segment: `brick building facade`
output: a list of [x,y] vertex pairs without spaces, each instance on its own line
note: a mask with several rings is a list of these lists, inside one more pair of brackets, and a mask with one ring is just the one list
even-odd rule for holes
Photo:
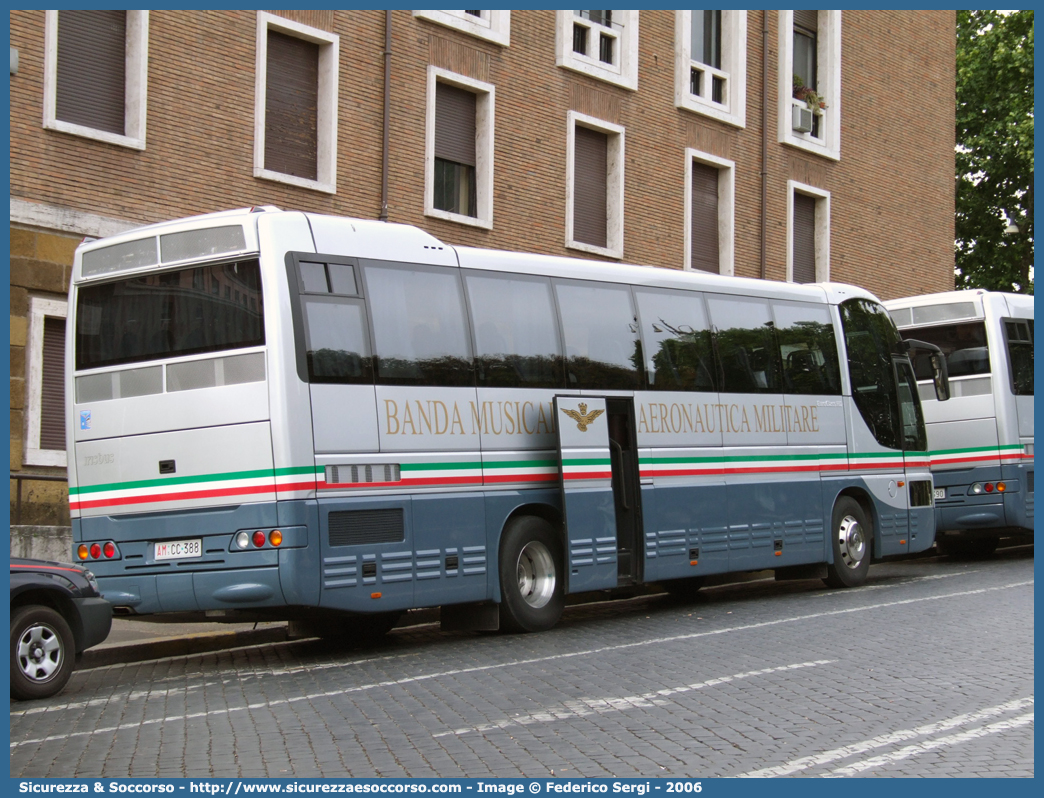
[[[261,204],[419,225],[447,243],[624,261],[674,268],[697,264],[702,245],[691,204],[699,168],[716,180],[717,260],[723,273],[785,281],[797,275],[795,218],[799,207],[809,207],[815,278],[860,284],[884,298],[953,288],[955,14],[947,11],[556,12],[206,11],[126,12],[126,126],[121,135],[100,135],[63,121],[61,59],[75,21],[56,12],[11,11],[11,472],[61,474],[65,453],[41,447],[42,354],[46,318],[61,318],[73,252],[83,235],[99,236],[153,221]],[[289,178],[272,168],[273,114],[265,83],[281,36],[310,45],[317,54],[316,177]],[[465,91],[475,102],[475,212],[444,212],[433,198],[437,85]],[[579,231],[581,135],[592,131],[607,142],[605,239],[589,246]],[[805,28],[811,39],[817,91],[826,106],[811,133],[796,131],[791,73],[798,74]],[[67,520],[59,484],[25,483],[23,522],[61,523]],[[260,136],[269,135],[269,150],[258,151]]]

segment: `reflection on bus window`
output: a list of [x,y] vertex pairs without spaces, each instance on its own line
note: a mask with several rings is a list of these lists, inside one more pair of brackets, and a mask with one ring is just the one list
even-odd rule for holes
[[894,449],[902,448],[895,375],[892,355],[900,351],[899,336],[890,318],[881,306],[864,299],[852,299],[842,303],[840,307],[848,358],[848,365],[854,401],[863,419],[876,439],[881,445]]
[[783,370],[784,392],[794,394],[841,395],[841,385],[836,344],[833,328],[828,309],[824,306],[792,303],[780,303],[772,305]]
[[84,285],[79,290],[76,329],[76,370],[261,345],[265,343],[259,261],[252,260],[143,275],[97,285]]
[[466,275],[465,281],[474,327],[479,385],[494,387],[534,387],[553,388],[562,386],[561,350],[558,338],[549,279],[476,273]]
[[716,391],[710,331],[701,294],[693,292],[646,290],[642,289],[636,291],[647,363],[649,389],[663,391]]
[[723,376],[722,391],[728,393],[782,393],[779,356],[773,332],[773,322],[767,301],[737,297],[707,296],[711,321],[716,331],[717,350]]
[[474,377],[459,278],[455,270],[380,264],[363,261],[366,286],[371,311],[377,366],[377,382],[385,384],[407,384],[454,386],[474,385]]
[[364,312],[360,301],[339,302],[313,297],[306,297],[303,302],[307,346],[306,353],[310,378],[312,382],[372,383],[372,367],[366,337]]
[[[903,330],[903,338],[919,340],[934,344],[940,348],[946,357],[950,378],[956,377],[987,374],[991,372],[985,322],[979,321],[962,323],[955,323],[943,326],[907,328]],[[917,348],[910,353],[913,361],[915,372],[919,380],[932,380],[933,374],[929,352]]]
[[567,387],[573,389],[593,388],[602,389],[635,389],[640,387],[641,352],[634,312],[631,305],[630,290],[626,287],[605,284],[556,281],[555,286],[561,316],[566,354]]
[[1006,320],[1004,322],[1013,394],[1034,396],[1034,339],[1033,320],[1021,321]]

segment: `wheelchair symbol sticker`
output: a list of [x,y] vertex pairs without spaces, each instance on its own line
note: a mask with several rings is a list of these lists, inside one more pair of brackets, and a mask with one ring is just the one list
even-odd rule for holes
[[91,426],[91,411],[80,411],[80,430],[90,430]]

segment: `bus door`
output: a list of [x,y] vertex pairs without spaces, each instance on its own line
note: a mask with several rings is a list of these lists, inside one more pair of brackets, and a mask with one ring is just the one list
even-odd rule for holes
[[[931,544],[934,534],[934,510],[926,429],[918,396],[917,380],[909,359],[905,357],[893,357],[898,389],[899,417],[901,425],[905,480],[896,481],[894,499],[906,503],[908,520],[907,525],[907,535],[900,535],[900,551],[905,552],[914,552],[922,550]],[[890,483],[888,492],[894,491]]]
[[555,396],[554,400],[557,429],[566,541],[567,588],[570,593],[614,587],[635,582],[638,577],[641,509],[636,435],[632,397]]

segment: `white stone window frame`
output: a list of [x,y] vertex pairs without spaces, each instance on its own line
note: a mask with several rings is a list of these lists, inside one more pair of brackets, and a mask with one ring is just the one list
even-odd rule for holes
[[820,136],[794,131],[792,126],[793,110],[795,106],[807,107],[807,103],[793,98],[793,10],[780,10],[779,15],[779,95],[778,110],[780,142],[832,160],[840,160],[841,108],[841,10],[818,10],[817,53],[818,75],[818,93],[828,105],[820,117]]
[[419,11],[415,10],[412,15],[416,18],[423,19],[505,47],[510,46],[510,10],[482,10],[480,18],[461,10],[451,10]]
[[[747,11],[737,10],[723,10],[721,28],[722,69],[718,70],[710,66],[692,60],[691,29],[692,10],[677,10],[676,15],[676,27],[675,48],[676,57],[675,80],[675,103],[676,107],[706,116],[739,128],[745,128],[746,70],[747,52]],[[709,86],[711,76],[723,77],[727,83],[723,103],[717,103],[707,97],[691,93],[690,75],[693,66],[698,66],[705,71],[705,83]]]
[[[638,88],[639,11],[635,10],[612,11],[613,17],[619,25],[619,29],[607,27],[575,15],[574,10],[556,11],[556,65],[634,91]],[[597,57],[586,56],[573,52],[573,24],[582,25],[600,33],[611,32],[617,40],[616,63],[611,65],[600,61]]]
[[[623,258],[624,236],[624,205],[625,127],[574,111],[569,111],[567,115],[566,234],[565,244],[567,248],[618,259]],[[607,135],[607,173],[606,177],[607,191],[606,204],[607,224],[606,233],[607,247],[602,247],[574,240],[575,158],[575,131],[578,125]]]
[[[44,322],[47,317],[67,319],[67,301],[40,297],[30,297],[28,340],[26,344],[26,399],[25,416],[26,420],[25,449],[23,456],[23,465],[61,467],[67,467],[67,454],[65,450],[41,449],[40,445],[42,414],[43,350]],[[63,362],[63,369],[68,366]]]
[[[485,229],[492,229],[493,223],[495,99],[495,86],[430,64],[427,75],[425,145],[425,175],[424,212],[427,216]],[[436,123],[436,83],[444,83],[476,94],[475,145],[476,217],[445,211],[434,207],[435,134]]]
[[[339,36],[334,34],[262,11],[258,11],[257,22],[255,79],[254,158],[254,177],[331,194],[336,194],[339,63]],[[269,31],[274,31],[319,45],[317,124],[317,181],[286,174],[265,168],[265,141],[267,74],[267,47]]]
[[46,10],[45,16],[44,128],[137,150],[146,150],[146,138],[148,51],[149,11],[127,10],[127,44],[125,68],[125,135],[117,134],[57,119],[57,67],[59,10]]
[[735,162],[691,148],[685,148],[684,252],[683,268],[687,271],[694,271],[692,263],[692,166],[694,162],[712,166],[718,170],[718,224],[719,274],[733,277],[735,270]]
[[830,281],[830,192],[822,189],[788,179],[787,188],[787,239],[786,282],[793,282],[794,217],[794,197],[796,193],[815,198],[815,209],[814,232],[815,282],[820,283]]

